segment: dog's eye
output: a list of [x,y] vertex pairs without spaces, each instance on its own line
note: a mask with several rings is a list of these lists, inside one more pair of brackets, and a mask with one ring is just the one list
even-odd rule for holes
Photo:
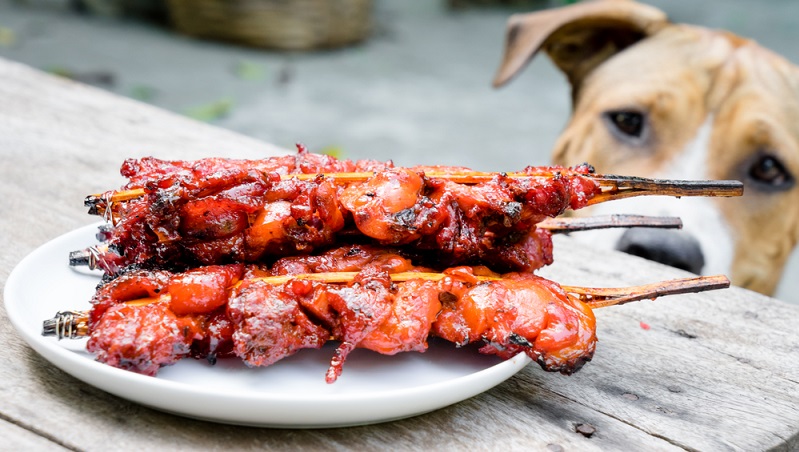
[[643,114],[635,111],[623,111],[615,111],[607,112],[606,116],[609,121],[617,131],[626,136],[636,138],[642,138],[645,123]]
[[748,176],[757,183],[770,188],[777,189],[783,189],[791,187],[795,179],[779,159],[772,155],[762,155],[752,164],[748,171]]

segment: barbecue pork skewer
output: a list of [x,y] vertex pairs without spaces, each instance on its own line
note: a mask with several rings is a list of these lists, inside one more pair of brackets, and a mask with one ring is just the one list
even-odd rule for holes
[[[349,162],[308,153],[256,161],[206,159],[195,162],[173,162],[151,159],[127,160],[122,171],[130,180],[122,192],[111,192],[89,199],[93,211],[104,214],[115,223],[108,240],[109,250],[96,260],[111,275],[127,265],[166,265],[176,261],[196,266],[231,262],[256,262],[276,256],[307,253],[336,244],[342,234],[355,230],[366,239],[389,246],[401,245],[440,256],[447,265],[485,263],[501,271],[532,271],[542,264],[527,249],[537,243],[535,225],[568,209],[578,209],[595,201],[646,194],[735,196],[741,193],[741,184],[734,181],[704,182],[656,181],[612,176],[595,176],[588,165],[573,168],[529,167],[518,173],[476,173],[461,168],[439,167],[394,168],[392,164],[369,161]],[[140,196],[131,196],[131,190],[139,190]],[[328,170],[349,172],[323,173]]]
[[[372,160],[340,160],[331,156],[311,153],[302,145],[298,143],[298,154],[272,157],[260,160],[248,160],[217,158],[207,158],[194,161],[170,161],[153,158],[129,159],[124,162],[120,172],[130,180],[121,190],[87,196],[86,204],[94,214],[106,214],[114,203],[138,198],[155,189],[164,189],[177,184],[191,190],[218,191],[224,188],[231,178],[241,178],[246,174],[277,174],[283,180],[293,179],[311,181],[322,177],[343,184],[368,181],[378,173],[399,169],[391,161],[383,162]],[[460,184],[477,184],[491,181],[499,175],[510,178],[550,177],[558,178],[576,173],[582,175],[588,175],[600,185],[605,197],[611,196],[617,198],[651,194],[674,196],[740,196],[743,185],[735,181],[690,181],[656,180],[633,177],[608,175],[594,175],[590,165],[582,165],[574,168],[553,167],[529,167],[522,171],[497,173],[474,171],[465,167],[441,166],[416,166],[409,169],[418,173],[424,173],[427,178],[445,180]]]
[[438,273],[412,265],[410,261],[388,249],[348,245],[316,256],[297,256],[280,259],[270,269],[242,264],[204,267],[176,274],[158,270],[140,270],[127,273],[101,287],[93,298],[91,311],[61,313],[43,324],[43,334],[61,337],[89,337],[87,348],[103,363],[149,375],[187,356],[210,359],[234,354],[250,366],[267,366],[303,348],[319,348],[329,340],[340,341],[325,379],[330,383],[337,379],[348,354],[357,347],[387,354],[409,351],[425,351],[430,334],[462,346],[478,343],[480,352],[507,359],[523,351],[545,370],[571,374],[592,358],[596,341],[593,309],[655,296],[728,287],[729,281],[723,277],[704,277],[623,289],[597,289],[562,286],[529,273],[496,274],[485,267],[457,267]]
[[[524,239],[505,247],[492,250],[494,256],[501,255],[501,260],[507,267],[510,262],[513,270],[530,272],[552,263],[552,234],[566,233],[609,228],[628,228],[637,227],[674,229],[682,227],[681,219],[674,217],[658,217],[614,214],[594,217],[570,217],[548,218],[537,224],[532,232]],[[82,250],[72,251],[69,256],[69,266],[86,266],[90,269],[102,269],[109,274],[116,274],[119,267],[115,262],[118,258],[118,254],[108,252],[108,244],[101,243]],[[448,266],[468,263],[470,262],[448,262],[445,257],[435,255],[427,258],[436,260],[436,266]],[[108,225],[101,225],[97,237],[103,242],[109,233]],[[425,254],[416,253],[416,260],[425,262]],[[341,231],[339,235],[346,239],[346,231]],[[488,258],[496,264],[497,258]],[[484,253],[490,256],[491,252]]]

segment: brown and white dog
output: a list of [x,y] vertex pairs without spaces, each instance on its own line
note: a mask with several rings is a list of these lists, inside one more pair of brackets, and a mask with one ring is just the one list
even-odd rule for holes
[[799,171],[799,68],[751,41],[726,32],[669,22],[661,10],[628,0],[597,0],[555,9],[513,16],[509,19],[504,57],[494,82],[496,87],[507,83],[542,49],[565,74],[572,87],[573,115],[555,146],[553,163],[568,165],[589,162],[601,173],[677,179],[738,179],[746,184],[743,198],[695,198],[689,199],[639,198],[598,205],[590,214],[617,212],[680,216],[685,226],[682,231],[632,230],[603,238],[609,246],[699,273],[725,273],[735,284],[766,294],[773,294],[788,258],[799,239],[799,187],[795,181]]

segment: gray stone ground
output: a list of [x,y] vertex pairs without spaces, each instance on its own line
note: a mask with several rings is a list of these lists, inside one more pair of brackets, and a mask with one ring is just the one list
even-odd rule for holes
[[[443,1],[402,1],[376,0],[376,31],[367,43],[341,50],[303,54],[285,54],[190,39],[153,23],[78,15],[67,9],[65,0],[0,0],[0,56],[52,72],[68,74],[122,95],[132,97],[286,147],[300,141],[315,151],[335,151],[347,158],[393,159],[398,164],[459,164],[489,171],[517,169],[529,164],[546,164],[550,150],[569,113],[567,83],[545,58],[537,60],[518,79],[501,91],[489,86],[499,60],[505,21],[514,10],[503,8],[473,8],[451,12]],[[799,62],[799,2],[792,0],[749,1],[745,0],[654,0],[648,2],[665,10],[673,20],[723,28],[755,39],[794,62]],[[779,297],[799,302],[799,253],[795,255]],[[541,0],[541,6],[557,4],[558,0]]]

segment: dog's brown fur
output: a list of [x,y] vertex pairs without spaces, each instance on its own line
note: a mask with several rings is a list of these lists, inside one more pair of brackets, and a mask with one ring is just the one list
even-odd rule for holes
[[[717,220],[697,225],[688,223],[694,214],[678,210],[689,205],[688,200],[680,200],[677,211],[661,209],[651,197],[645,209],[651,213],[684,215],[685,229],[707,237],[699,240],[705,255],[717,256],[713,270],[728,272],[734,284],[768,294],[773,294],[787,259],[799,240],[799,188],[795,178],[799,173],[799,69],[777,55],[750,41],[723,31],[670,23],[661,11],[643,4],[625,0],[599,0],[510,18],[505,55],[494,84],[500,86],[516,75],[539,50],[544,50],[568,78],[572,86],[573,115],[554,148],[553,162],[568,165],[589,162],[601,173],[689,179],[736,179],[745,182],[743,198],[706,200],[694,210],[717,211]],[[645,122],[640,136],[626,136],[613,123],[616,112],[638,112]]]

